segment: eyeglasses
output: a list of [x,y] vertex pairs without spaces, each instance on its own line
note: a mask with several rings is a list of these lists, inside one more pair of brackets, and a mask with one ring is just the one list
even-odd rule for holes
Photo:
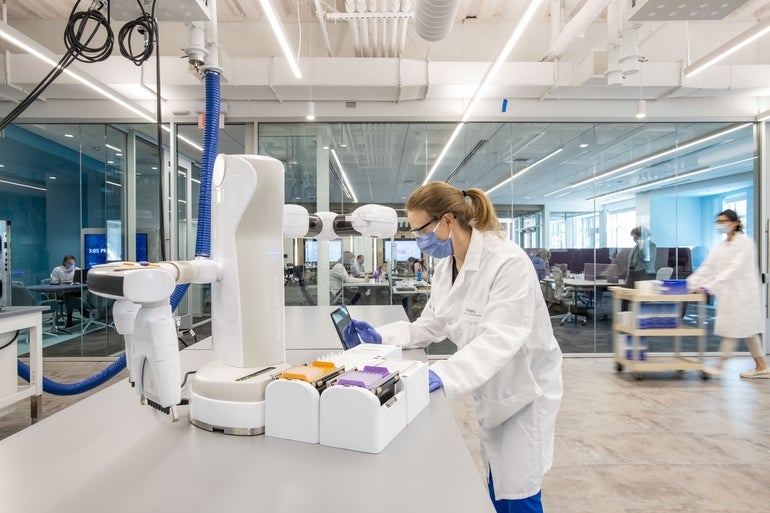
[[420,236],[422,231],[432,224],[438,220],[439,219],[435,217],[431,219],[426,223],[418,228],[409,231],[414,235],[417,236]]

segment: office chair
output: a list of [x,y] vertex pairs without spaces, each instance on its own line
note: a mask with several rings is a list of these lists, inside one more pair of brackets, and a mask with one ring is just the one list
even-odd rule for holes
[[673,273],[673,267],[662,267],[657,270],[656,276],[655,280],[666,280],[670,279]]
[[554,296],[557,301],[566,306],[568,310],[567,314],[561,318],[560,323],[562,326],[567,321],[571,322],[574,320],[577,325],[578,321],[586,326],[586,317],[573,314],[571,310],[571,306],[577,306],[577,299],[576,290],[565,285],[561,269],[557,267],[552,267],[552,275],[554,282]]

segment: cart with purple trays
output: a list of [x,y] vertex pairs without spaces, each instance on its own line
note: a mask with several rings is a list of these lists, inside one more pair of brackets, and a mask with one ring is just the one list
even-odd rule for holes
[[[644,290],[619,287],[610,287],[613,297],[613,340],[616,369],[619,373],[627,368],[636,379],[643,379],[646,372],[676,371],[681,372],[691,370],[700,371],[704,380],[709,376],[704,370],[704,357],[706,341],[706,330],[704,326],[706,295],[701,293],[688,294],[685,280],[664,280],[655,284],[647,282]],[[672,353],[662,353],[650,354],[645,341],[646,337],[674,337],[674,346]],[[688,303],[697,303],[697,326],[687,326],[682,324],[681,308]],[[683,356],[681,352],[681,337],[697,337],[697,350],[695,356]],[[621,311],[622,300],[628,301],[630,310],[625,312]],[[649,293],[647,284],[655,288]]]

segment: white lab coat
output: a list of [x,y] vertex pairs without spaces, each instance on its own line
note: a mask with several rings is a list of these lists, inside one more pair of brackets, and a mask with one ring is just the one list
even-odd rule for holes
[[446,396],[472,392],[475,404],[484,459],[494,476],[495,499],[519,499],[531,496],[540,490],[543,476],[552,464],[555,423],[562,395],[561,351],[553,334],[548,312],[535,271],[528,256],[514,243],[474,229],[466,257],[455,282],[452,286],[452,258],[445,258],[436,268],[432,283],[432,294],[421,315],[414,323],[398,322],[377,328],[385,343],[398,344],[408,347],[422,347],[447,338],[457,345],[458,351],[448,359],[434,363],[430,368],[441,378]]
[[718,336],[732,338],[745,338],[764,332],[764,319],[761,306],[761,289],[755,245],[752,239],[740,232],[736,232],[732,240],[722,240],[694,274],[687,278],[689,289],[697,289],[703,287],[716,296],[717,312],[713,332]]

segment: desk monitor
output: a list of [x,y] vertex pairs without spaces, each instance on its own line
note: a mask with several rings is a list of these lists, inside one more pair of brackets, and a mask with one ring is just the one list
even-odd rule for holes
[[[392,259],[398,262],[407,262],[409,257],[413,257],[418,260],[422,259],[422,253],[415,240],[409,239],[407,240],[398,240],[390,241],[386,240],[383,242],[384,248],[384,261],[389,263]],[[392,252],[395,246],[395,254]]]
[[[309,262],[314,263],[318,262],[318,241],[314,239],[306,239],[304,242],[304,262],[308,263]],[[342,258],[342,240],[331,240],[329,243],[329,262],[336,262]]]
[[600,264],[586,263],[584,267],[584,277],[586,280],[593,281],[599,279],[606,279],[608,283],[618,283],[619,279],[619,269],[617,264]]
[[80,283],[86,283],[87,281],[87,277],[88,269],[76,269],[74,272],[73,283],[79,284]]

